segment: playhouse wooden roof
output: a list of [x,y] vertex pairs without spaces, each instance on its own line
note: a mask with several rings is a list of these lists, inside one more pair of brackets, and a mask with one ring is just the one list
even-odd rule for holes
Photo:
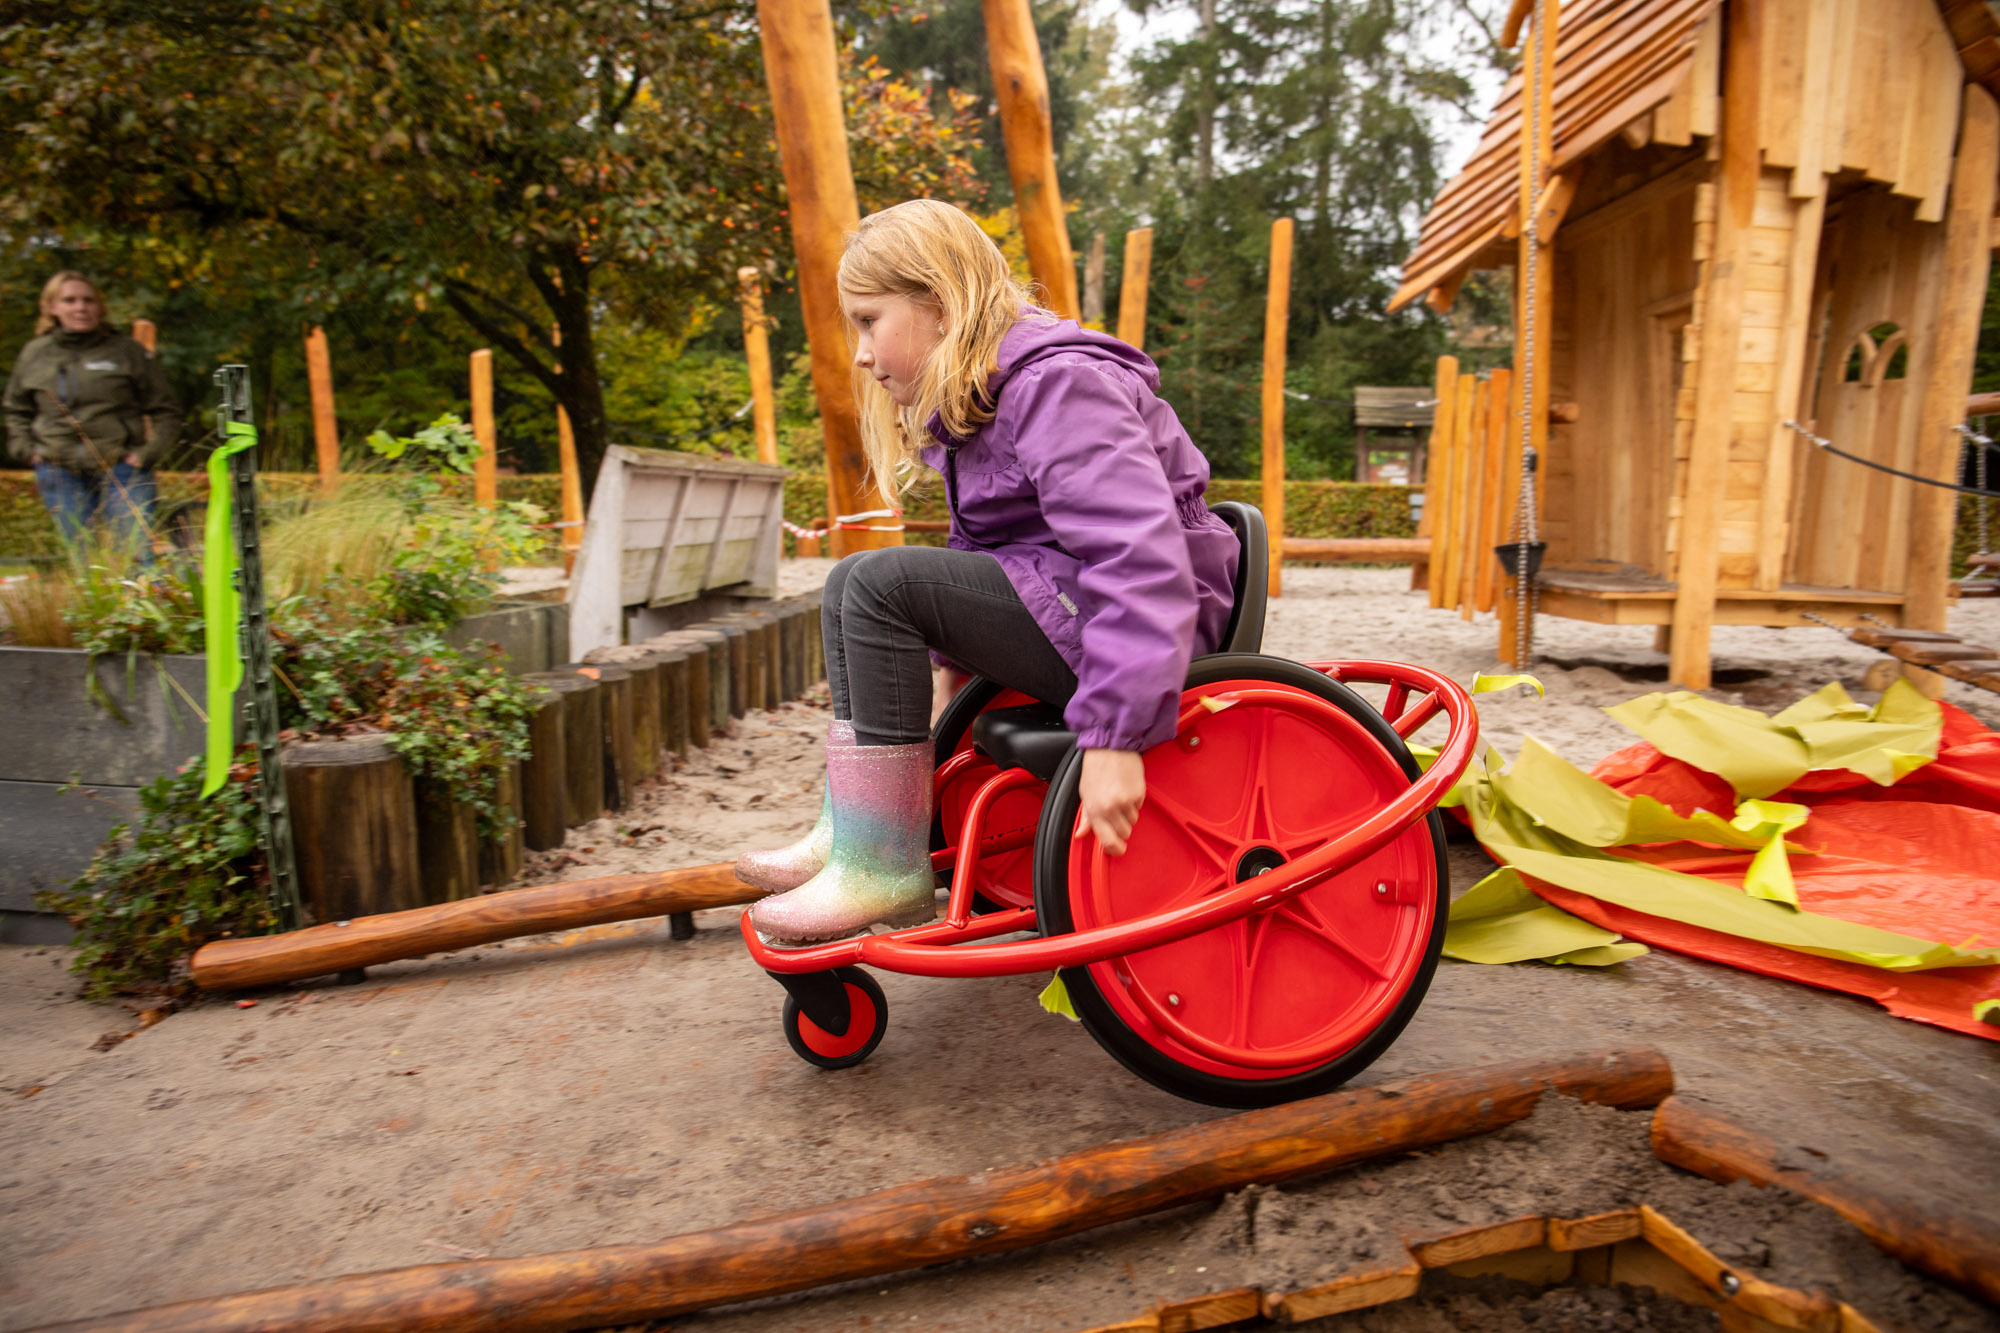
[[[1700,92],[1713,102],[1720,19],[1702,30],[1722,0],[1572,0],[1560,7],[1553,112],[1553,169],[1559,173],[1595,151],[1634,120],[1670,101],[1683,105],[1697,74],[1710,84]],[[1941,32],[1934,51],[1917,34],[1853,32],[1851,47],[1834,58],[1843,75],[1879,92],[1878,113],[1865,118],[1877,128],[1881,161],[1841,162],[1923,201],[1922,217],[1940,216],[1957,116],[1957,87],[1967,74],[2000,96],[2000,21],[1990,0],[1935,0],[1963,75],[1941,79],[1954,61]],[[1518,192],[1521,79],[1511,77],[1470,161],[1434,200],[1389,308],[1398,309],[1468,268],[1510,229]],[[1784,104],[1796,106],[1805,33],[1767,32],[1765,74]],[[1762,127],[1769,164],[1802,166],[1799,117]],[[1789,5],[1766,10],[1778,27],[1786,27]],[[1680,128],[1698,134],[1714,132],[1697,120]],[[1885,68],[1895,58],[1905,69]]]

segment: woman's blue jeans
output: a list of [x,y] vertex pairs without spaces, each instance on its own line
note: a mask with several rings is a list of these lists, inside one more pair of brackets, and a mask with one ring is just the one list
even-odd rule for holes
[[121,462],[106,471],[74,472],[43,460],[34,465],[39,495],[54,520],[65,545],[75,545],[86,535],[94,519],[101,519],[115,539],[136,551],[142,560],[151,555],[150,525],[157,498],[157,483],[153,469]]

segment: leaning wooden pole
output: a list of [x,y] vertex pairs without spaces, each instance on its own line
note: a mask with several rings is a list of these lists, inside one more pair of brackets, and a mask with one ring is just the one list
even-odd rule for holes
[[737,271],[746,359],[751,390],[753,427],[757,462],[778,463],[775,402],[767,323],[764,310],[761,272],[755,266],[743,266]]
[[883,497],[868,483],[849,357],[849,340],[838,300],[837,271],[846,236],[858,226],[859,218],[840,94],[834,30],[828,0],[758,0],[759,31],[789,207],[804,324],[811,355],[811,374],[825,441],[829,513],[837,518],[829,553],[838,558],[857,551],[901,544],[901,533],[864,520],[854,526],[838,525],[839,517],[884,509]]
[[1047,76],[1028,0],[982,0],[992,74],[1011,181],[1033,279],[1043,289],[1049,308],[1063,318],[1080,319],[1074,261],[1057,177]]
[[464,900],[328,923],[280,935],[216,941],[196,951],[191,964],[191,979],[205,991],[225,991],[272,985],[543,932],[748,903],[765,895],[734,877],[733,862],[638,875],[620,876],[520,888]]
[[1281,595],[1281,571],[1285,526],[1285,472],[1284,391],[1294,231],[1294,219],[1282,218],[1272,224],[1264,337],[1262,397],[1262,468],[1261,501],[1269,539],[1268,593],[1272,598]]
[[1759,1135],[1701,1103],[1674,1096],[1659,1106],[1651,1128],[1652,1147],[1659,1159],[1726,1185],[1741,1178],[1761,1187],[1775,1184],[1833,1209],[1864,1233],[1876,1246],[1906,1264],[1991,1303],[2000,1304],[2000,1227],[1931,1198],[1896,1197],[1846,1175],[1828,1161],[1812,1161]]
[[[1995,198],[1996,161],[2000,159],[2000,118],[1991,95],[1974,82],[1965,86],[1960,133],[1944,234],[1943,274],[1929,345],[1935,349],[1920,406],[1914,471],[1923,476],[1954,479],[1962,441],[1955,432],[1970,390],[1990,262],[1989,233]],[[1910,519],[1910,549],[1903,623],[1908,628],[1944,630],[1958,496],[1936,487],[1917,487]]]
[[[584,537],[585,514],[582,484],[573,428],[566,408],[557,403],[561,518],[559,529],[565,575],[572,572]],[[561,374],[561,332],[559,327],[552,330],[552,346],[558,350],[553,360],[556,374]]]
[[323,327],[314,326],[305,338],[305,349],[318,469],[323,495],[330,497],[337,493],[340,476],[339,441],[329,346]]
[[482,507],[493,508],[498,504],[497,430],[495,425],[492,356],[490,349],[480,349],[471,353],[469,368],[471,425],[480,449],[475,461],[474,482],[475,502]]
[[1528,1117],[1547,1092],[1625,1109],[1655,1106],[1672,1091],[1672,1070],[1659,1052],[1641,1048],[1436,1073],[1332,1094],[1078,1152],[1040,1165],[919,1181],[856,1198],[643,1245],[610,1246],[543,1256],[460,1262],[369,1273],[80,1321],[63,1329],[141,1333],[242,1333],[279,1328],[295,1333],[435,1333],[503,1327],[516,1333],[591,1328],[631,1323],[974,1256],[1010,1251],[1227,1193],[1251,1183],[1281,1183],[1363,1161],[1491,1131]]
[[1150,227],[1127,231],[1123,257],[1117,335],[1120,339],[1143,351],[1145,340],[1153,232]]

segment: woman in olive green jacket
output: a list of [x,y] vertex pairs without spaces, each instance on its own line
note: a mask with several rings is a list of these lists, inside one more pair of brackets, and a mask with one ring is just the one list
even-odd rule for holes
[[40,494],[65,540],[75,542],[99,513],[112,529],[146,550],[142,537],[157,495],[153,464],[173,446],[182,416],[154,354],[108,325],[100,289],[80,273],[65,271],[52,278],[42,291],[37,336],[21,352],[4,397],[9,452],[16,460],[33,464]]

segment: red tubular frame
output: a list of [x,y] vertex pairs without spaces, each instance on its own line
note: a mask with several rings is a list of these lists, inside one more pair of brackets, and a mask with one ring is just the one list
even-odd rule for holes
[[[1294,862],[1193,903],[1153,916],[1058,936],[1002,943],[981,943],[999,935],[1036,928],[1031,907],[969,917],[974,847],[988,854],[1002,849],[999,839],[985,846],[978,826],[990,801],[1004,791],[1034,780],[1019,769],[1002,772],[983,786],[969,807],[961,847],[934,854],[934,863],[957,861],[947,918],[918,927],[794,949],[771,948],[758,937],[747,911],[740,920],[744,940],[756,963],[774,973],[801,974],[858,964],[914,975],[965,977],[1012,975],[1081,966],[1163,945],[1277,905],[1375,853],[1428,813],[1469,765],[1477,740],[1477,719],[1469,694],[1448,677],[1421,667],[1384,661],[1322,661],[1307,664],[1338,682],[1388,685],[1383,717],[1405,738],[1443,710],[1451,726],[1436,761],[1407,791],[1334,842]],[[1258,682],[1204,697],[1217,700],[1293,696]],[[1176,736],[1215,710],[1198,699],[1181,710]],[[1407,706],[1413,688],[1422,695],[1413,709]]]

